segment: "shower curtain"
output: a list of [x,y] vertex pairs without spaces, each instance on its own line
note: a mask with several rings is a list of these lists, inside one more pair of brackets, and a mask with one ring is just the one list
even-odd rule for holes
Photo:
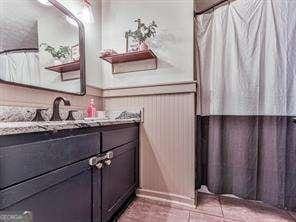
[[206,184],[211,192],[233,194],[243,198],[260,200],[283,208],[296,209],[296,125],[292,122],[296,112],[296,2],[285,0],[281,1],[265,0],[235,0],[227,3],[211,11],[196,18],[196,61],[201,87],[201,115],[198,119],[198,135],[200,143],[198,147],[198,185]]
[[41,80],[40,66],[39,57],[39,53],[31,51],[20,51],[18,52],[14,52],[0,53],[0,80],[30,85],[40,86]]

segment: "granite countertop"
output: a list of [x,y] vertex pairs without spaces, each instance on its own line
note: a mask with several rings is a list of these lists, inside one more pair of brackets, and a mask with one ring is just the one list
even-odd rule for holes
[[81,128],[96,127],[123,124],[134,123],[138,123],[141,121],[140,118],[131,118],[129,119],[109,119],[87,120],[64,121],[60,121],[32,122],[0,122],[0,135],[9,135],[26,133],[51,131],[55,132],[60,130]]
[[[3,107],[0,106],[0,136],[7,135],[21,134],[25,133],[42,132],[51,131],[55,132],[60,130],[84,128],[105,126],[112,125],[126,124],[131,123],[137,123],[141,122],[142,112],[140,111],[102,111],[102,115],[101,118],[89,119],[85,119],[85,115],[82,110],[82,112],[76,114],[75,121],[54,121],[32,122],[36,109],[29,108]],[[44,112],[43,115],[47,121],[49,118],[49,113]],[[67,111],[62,111],[61,114],[66,117]]]

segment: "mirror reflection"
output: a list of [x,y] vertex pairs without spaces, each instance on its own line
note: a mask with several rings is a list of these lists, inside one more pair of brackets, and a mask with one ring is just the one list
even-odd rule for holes
[[75,20],[74,20],[47,1],[37,0],[0,0],[0,79],[3,81],[33,86],[74,93],[81,93],[81,89],[79,43],[79,27]]

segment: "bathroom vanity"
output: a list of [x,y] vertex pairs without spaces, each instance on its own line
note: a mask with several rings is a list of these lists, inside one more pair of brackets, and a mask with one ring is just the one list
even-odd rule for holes
[[[83,109],[62,111],[59,107],[61,101],[69,108],[71,102],[58,96],[54,101],[52,110],[47,107],[0,107],[0,211],[17,212],[32,211],[34,222],[105,222],[113,220],[133,196],[138,185],[138,136],[138,132],[140,119],[137,115],[132,118],[128,112],[123,112],[115,118],[108,117],[98,120],[86,120]],[[82,96],[86,95],[85,40],[84,24],[62,4],[56,0],[49,0],[45,8],[43,1],[17,0],[5,1],[1,4],[5,9],[1,15],[3,27],[7,32],[1,40],[0,54],[7,64],[7,69],[0,73],[0,83],[73,94]],[[63,118],[63,111],[68,117]],[[11,22],[6,22],[6,17]]]
[[133,197],[138,184],[139,159],[138,155],[139,131],[138,123],[133,121],[125,121],[114,124],[106,124],[102,126],[85,127],[83,124],[79,127],[71,129],[54,130],[19,134],[0,135],[0,210],[9,211],[32,211],[34,221],[39,222],[101,222],[112,221]]
[[[103,222],[112,221],[125,205],[133,196],[138,185],[138,132],[140,119],[136,117],[131,117],[129,113],[123,112],[116,118],[107,117],[99,120],[87,120],[81,110],[67,110],[65,119],[60,113],[59,105],[61,101],[69,108],[71,102],[58,96],[54,101],[52,110],[42,106],[28,109],[27,107],[0,107],[0,211],[17,212],[32,211],[34,222]],[[62,4],[56,0],[48,0],[45,7],[44,1],[16,0],[2,2],[1,23],[7,31],[1,40],[0,55],[7,66],[0,74],[0,83],[73,94],[82,96],[86,95],[85,40],[84,24]],[[11,21],[6,23],[6,17]]]

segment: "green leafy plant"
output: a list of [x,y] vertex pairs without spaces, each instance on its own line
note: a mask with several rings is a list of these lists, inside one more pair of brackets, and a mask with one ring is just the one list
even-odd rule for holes
[[158,27],[154,20],[149,24],[147,25],[141,21],[140,17],[139,19],[138,19],[133,22],[136,22],[138,26],[138,28],[134,31],[129,30],[129,31],[125,33],[126,37],[130,36],[139,41],[140,42],[145,42],[146,40],[147,39],[155,36],[157,32],[156,31],[157,27]]
[[59,46],[57,49],[51,46],[46,43],[41,43],[40,47],[44,46],[45,47],[44,50],[52,55],[53,58],[61,59],[62,58],[66,58],[71,55],[71,50],[69,46]]

